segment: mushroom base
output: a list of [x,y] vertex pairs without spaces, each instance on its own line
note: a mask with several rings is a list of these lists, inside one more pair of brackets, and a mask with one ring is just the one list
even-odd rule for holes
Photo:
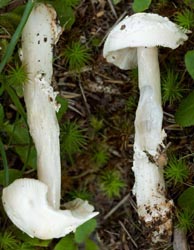
[[156,162],[151,162],[146,153],[142,152],[141,153],[136,151],[134,157],[134,162],[133,169],[135,176],[136,181],[133,190],[133,192],[136,196],[138,210],[138,214],[141,222],[145,227],[148,233],[150,238],[153,243],[161,242],[168,242],[172,233],[172,222],[173,200],[167,200],[165,196],[165,185],[163,177],[163,167],[159,166]]

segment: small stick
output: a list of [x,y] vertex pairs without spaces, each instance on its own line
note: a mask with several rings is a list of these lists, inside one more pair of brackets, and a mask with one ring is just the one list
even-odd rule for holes
[[108,3],[111,10],[116,19],[118,18],[118,17],[113,4],[112,1],[113,0],[108,0]]
[[135,247],[135,248],[139,248],[138,247],[136,243],[130,234],[127,230],[123,223],[120,221],[119,222],[119,223],[130,239],[132,243]]
[[80,80],[79,83],[79,87],[81,91],[82,96],[85,104],[86,109],[88,114],[91,114],[87,100],[85,95],[84,90],[82,86]]
[[117,209],[121,206],[130,198],[130,194],[128,194],[114,207],[104,216],[104,220],[108,219]]

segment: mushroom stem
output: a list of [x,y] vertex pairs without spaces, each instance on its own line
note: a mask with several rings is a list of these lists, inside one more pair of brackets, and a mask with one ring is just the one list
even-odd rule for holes
[[147,151],[151,154],[155,156],[158,146],[162,143],[163,137],[161,133],[162,129],[162,124],[163,114],[161,104],[160,76],[159,66],[158,59],[158,51],[156,47],[146,48],[140,46],[137,50],[138,62],[138,74],[139,80],[140,98],[136,114],[135,126],[136,130],[135,138],[135,148],[142,151]]
[[136,113],[135,126],[134,157],[133,169],[135,176],[135,183],[133,191],[136,196],[139,217],[146,225],[150,229],[154,228],[152,242],[160,241],[160,236],[166,234],[168,235],[171,231],[172,222],[171,221],[172,201],[168,201],[165,196],[165,184],[163,176],[163,166],[158,166],[157,159],[159,156],[159,149],[165,136],[165,133],[162,129],[162,119],[163,117],[161,103],[160,76],[158,60],[158,53],[156,47],[150,48],[145,48],[141,47],[137,49],[138,63],[138,71],[139,81],[140,97]]
[[38,179],[48,186],[48,200],[52,207],[58,209],[60,205],[61,187],[61,168],[60,157],[59,134],[59,127],[56,115],[56,111],[57,107],[55,101],[56,94],[51,86],[51,81],[53,70],[52,66],[53,54],[53,45],[57,42],[60,31],[58,26],[55,24],[56,20],[56,14],[53,8],[47,5],[36,5],[33,10],[26,24],[22,34],[22,58],[23,64],[26,64],[29,75],[29,80],[24,86],[24,97],[26,105],[28,122],[31,135],[35,144],[37,151],[37,165]]
[[138,66],[139,90],[143,87],[148,85],[152,87],[154,91],[154,96],[156,101],[160,106],[161,104],[161,97],[160,78],[160,72],[158,58],[158,48],[156,47],[140,47],[138,48],[137,49],[137,56]]

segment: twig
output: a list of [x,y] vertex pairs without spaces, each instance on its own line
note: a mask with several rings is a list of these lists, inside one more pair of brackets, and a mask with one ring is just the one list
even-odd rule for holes
[[128,194],[114,207],[104,216],[104,220],[108,219],[117,209],[121,206],[130,198],[130,194]]
[[136,243],[130,234],[127,230],[123,223],[120,221],[119,222],[119,223],[130,239],[132,243],[135,247],[135,248],[139,248],[138,247]]
[[113,0],[108,0],[108,3],[112,12],[116,19],[118,18],[118,17],[113,4],[112,1]]
[[79,87],[81,91],[82,96],[84,101],[87,112],[89,115],[91,114],[87,100],[85,95],[84,90],[81,84],[80,79],[79,82]]
[[71,99],[76,98],[82,96],[80,94],[71,92],[64,91],[60,91],[61,96],[67,99]]
[[70,110],[71,110],[77,113],[81,116],[83,117],[86,116],[77,109],[70,104],[68,105],[70,106],[68,106]]

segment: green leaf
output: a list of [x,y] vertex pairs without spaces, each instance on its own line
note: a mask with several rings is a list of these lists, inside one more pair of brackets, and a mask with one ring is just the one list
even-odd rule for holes
[[3,171],[4,175],[3,180],[4,178],[4,184],[5,186],[9,185],[9,168],[8,164],[7,157],[4,145],[0,136],[0,153],[3,165],[4,170]]
[[77,0],[56,0],[54,1],[49,1],[54,7],[56,9],[57,15],[60,21],[60,25],[64,27],[65,27],[66,30],[69,30],[75,21],[75,12],[73,8],[74,7],[81,1]]
[[[21,178],[22,174],[20,173],[22,172],[16,169],[10,169],[8,170],[9,178],[9,183],[11,183],[15,180],[19,178]],[[0,170],[0,185],[6,186],[4,185],[6,185],[5,180],[4,170]]]
[[22,243],[19,247],[19,248],[16,249],[18,250],[34,250],[34,247],[29,244],[28,242],[26,242]]
[[22,103],[20,101],[19,96],[18,98],[17,94],[13,88],[7,84],[4,84],[4,86],[7,92],[11,98],[17,109],[18,113],[20,113],[20,114],[26,122],[26,120],[27,120],[25,111],[24,110]]
[[97,244],[93,241],[89,239],[86,239],[85,244],[85,250],[99,250],[99,248]]
[[188,51],[185,55],[185,62],[186,68],[192,78],[194,79],[194,50],[190,50],[192,51]]
[[58,112],[57,111],[57,115],[58,121],[60,121],[62,117],[66,112],[68,108],[68,103],[67,99],[65,99],[62,97],[58,95],[56,99],[56,100],[61,106]]
[[175,121],[180,125],[184,127],[190,126],[194,125],[194,91],[193,91],[184,99],[181,102],[175,114]]
[[0,8],[2,8],[8,5],[11,1],[12,0],[0,0]]
[[16,152],[20,157],[23,163],[27,163],[27,165],[35,169],[36,167],[36,150],[34,146],[35,145],[30,145],[31,143],[30,136],[28,130],[28,129],[25,124],[21,119],[13,124],[6,124],[4,127],[4,131],[7,133],[11,140],[11,142],[14,146],[14,148]]
[[56,245],[54,249],[55,250],[78,250],[78,248],[76,244],[74,239],[74,235],[72,234],[70,234],[66,236],[59,241]]
[[194,210],[194,186],[192,187],[187,188],[179,197],[178,200],[178,205],[183,209]]
[[[25,233],[18,229],[19,228],[14,227],[14,234],[17,238],[18,239],[26,243],[30,246],[33,247],[48,247],[51,241],[52,240],[41,240],[36,238],[32,238]],[[32,248],[34,249],[36,248]]]
[[95,229],[97,225],[97,223],[95,219],[90,219],[90,220],[86,222],[77,228],[76,232],[75,233],[75,240],[77,243],[81,243],[85,241],[88,237]]
[[65,16],[63,11],[62,13],[61,10],[58,9],[59,17],[60,22],[62,26],[64,26],[66,30],[70,30],[72,25],[74,24],[75,20],[74,10],[70,7],[68,7],[70,6],[66,7],[65,12]]
[[112,0],[113,4],[116,5],[122,1],[120,0]]
[[141,12],[149,8],[150,4],[151,4],[151,0],[134,0],[134,2],[132,6],[133,11],[136,12]]

